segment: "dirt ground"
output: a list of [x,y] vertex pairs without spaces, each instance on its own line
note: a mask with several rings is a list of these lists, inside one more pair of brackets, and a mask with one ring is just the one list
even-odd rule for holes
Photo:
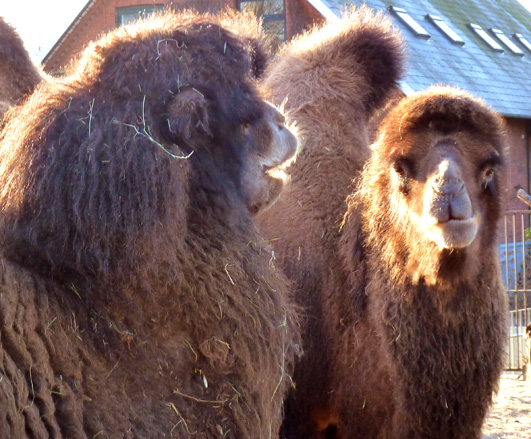
[[500,384],[500,390],[498,394],[487,418],[484,423],[483,432],[483,439],[531,439],[531,378],[528,374],[528,381],[516,380],[518,374],[507,373],[502,376]]

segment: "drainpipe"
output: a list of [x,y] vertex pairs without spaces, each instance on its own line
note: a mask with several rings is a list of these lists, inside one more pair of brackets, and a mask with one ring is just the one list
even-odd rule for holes
[[526,128],[524,136],[524,143],[526,150],[526,159],[527,179],[527,194],[531,193],[530,164],[530,147],[529,142],[531,131],[531,120],[527,118],[526,123]]

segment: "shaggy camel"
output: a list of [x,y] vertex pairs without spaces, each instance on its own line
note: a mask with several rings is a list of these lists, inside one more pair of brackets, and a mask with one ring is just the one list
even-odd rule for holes
[[45,76],[43,72],[33,63],[24,47],[23,42],[13,27],[6,23],[0,16],[0,119],[9,108],[21,102],[32,92],[37,85]]
[[506,304],[500,280],[496,246],[496,226],[502,207],[503,129],[501,118],[480,101],[456,89],[435,89],[404,100],[387,114],[371,152],[367,140],[368,118],[392,88],[400,70],[400,44],[387,19],[372,16],[367,10],[350,11],[341,23],[314,30],[288,46],[265,76],[264,84],[273,102],[284,102],[288,122],[296,121],[302,149],[295,164],[287,170],[291,180],[275,206],[258,217],[261,230],[274,244],[277,261],[295,284],[296,301],[307,312],[303,321],[303,345],[305,352],[294,373],[295,389],[289,394],[281,436],[287,438],[338,438],[477,439],[502,367]]
[[0,265],[0,438],[190,438],[267,438],[277,436],[282,417],[282,401],[290,383],[289,375],[298,350],[299,336],[285,280],[270,263],[271,255],[257,232],[251,216],[273,202],[283,185],[267,173],[296,153],[296,139],[284,125],[284,116],[259,96],[255,83],[266,63],[259,23],[236,15],[204,16],[190,12],[168,13],[116,30],[89,46],[64,79],[43,82],[25,103],[9,112],[0,141]]

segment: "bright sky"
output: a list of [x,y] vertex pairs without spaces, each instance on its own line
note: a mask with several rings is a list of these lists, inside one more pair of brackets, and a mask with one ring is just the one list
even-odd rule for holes
[[[9,23],[15,27],[25,43],[27,49],[34,58],[39,61],[44,57],[81,10],[88,0],[1,0],[0,13]],[[531,11],[531,0],[519,0],[527,9]]]
[[16,28],[19,34],[24,41],[27,50],[37,61],[41,60],[53,46],[81,10],[88,0],[1,0],[0,5],[0,16],[3,16],[6,21]]

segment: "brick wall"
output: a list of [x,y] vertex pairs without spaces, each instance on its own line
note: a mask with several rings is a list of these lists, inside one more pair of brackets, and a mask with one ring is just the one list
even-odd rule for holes
[[115,28],[116,26],[116,9],[125,7],[156,5],[167,5],[171,3],[171,0],[98,0],[90,8],[86,10],[79,23],[73,28],[71,33],[67,36],[57,51],[47,59],[44,67],[45,71],[50,73],[61,72],[64,67],[73,58],[82,51],[89,41],[97,39],[103,34]]
[[525,208],[524,204],[516,198],[516,186],[521,186],[524,190],[529,191],[528,184],[528,170],[527,165],[528,155],[528,142],[526,134],[526,119],[519,119],[510,118],[506,119],[508,131],[508,164],[507,186],[508,190],[507,199],[507,210],[520,210]]
[[[528,152],[529,148],[528,129],[529,121],[524,119],[506,118],[508,135],[507,174],[506,185],[507,189],[506,196],[505,210],[527,210],[527,205],[518,199],[516,196],[518,186],[522,187],[526,192],[529,192],[528,163]],[[516,230],[513,234],[513,216],[508,217],[507,232],[508,242],[520,241],[522,237],[522,231],[521,216],[516,216]],[[498,232],[500,242],[505,242],[505,223],[503,220]],[[524,228],[530,227],[528,215],[524,216]]]
[[313,24],[322,22],[325,20],[318,11],[309,4],[307,0],[286,0],[286,23],[287,27],[286,31],[288,40],[292,38]]

